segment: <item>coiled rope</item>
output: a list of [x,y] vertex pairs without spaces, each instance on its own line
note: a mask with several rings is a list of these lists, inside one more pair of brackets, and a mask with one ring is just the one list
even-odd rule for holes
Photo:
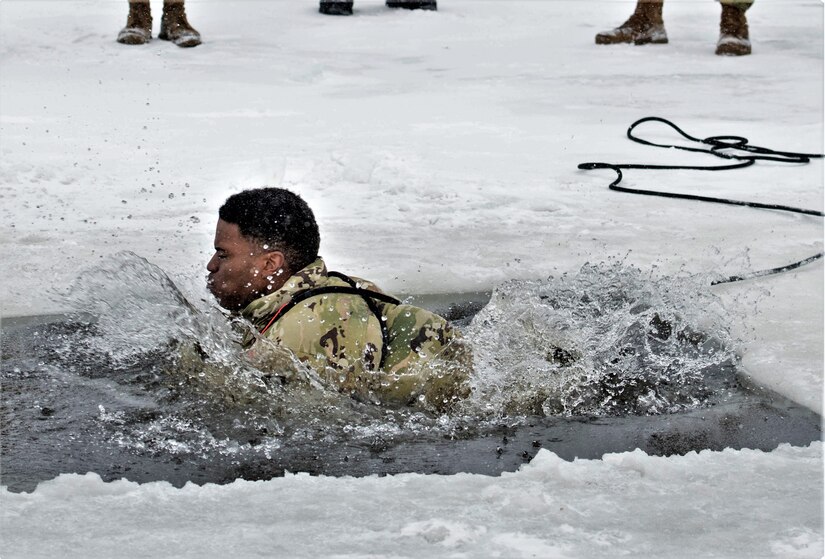
[[[627,137],[634,142],[650,146],[682,150],[692,152],[708,154],[734,162],[724,165],[710,166],[628,164],[621,164],[598,162],[580,163],[577,168],[585,170],[600,169],[611,169],[617,173],[617,178],[608,186],[612,190],[634,194],[726,204],[790,212],[821,217],[825,216],[822,211],[813,210],[777,204],[770,204],[680,193],[665,192],[624,187],[619,185],[623,178],[622,169],[690,170],[717,171],[739,169],[751,166],[758,161],[771,161],[785,163],[805,164],[816,158],[823,158],[823,154],[802,153],[776,150],[750,144],[747,138],[734,135],[719,135],[701,139],[690,135],[669,120],[649,115],[636,121],[627,129]],[[634,130],[640,125],[647,122],[657,122],[667,125],[688,141],[708,147],[695,147],[652,142],[634,135]],[[780,267],[733,276],[720,280],[713,281],[711,285],[735,282],[785,272],[815,261],[823,257],[821,252],[802,260]],[[747,154],[731,152],[725,150],[738,150]]]

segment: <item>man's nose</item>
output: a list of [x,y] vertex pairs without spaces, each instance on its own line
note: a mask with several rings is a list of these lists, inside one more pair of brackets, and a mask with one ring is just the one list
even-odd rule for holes
[[211,273],[213,273],[217,272],[218,268],[217,261],[217,257],[213,256],[209,261],[206,266],[207,270]]

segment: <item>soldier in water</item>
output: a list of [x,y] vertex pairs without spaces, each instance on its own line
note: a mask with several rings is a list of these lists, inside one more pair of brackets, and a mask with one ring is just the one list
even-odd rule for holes
[[420,308],[399,302],[368,281],[329,271],[319,253],[320,236],[313,212],[298,195],[281,188],[260,188],[233,194],[220,209],[214,244],[215,252],[208,264],[208,288],[221,306],[244,317],[252,327],[243,342],[247,356],[258,369],[280,375],[284,367],[284,350],[315,371],[330,386],[364,401],[401,405],[416,404],[443,412],[468,395],[467,379],[472,363],[471,353],[445,318]]
[[[201,34],[188,23],[184,7],[184,0],[164,0],[159,34],[157,38],[170,41],[181,47],[193,47],[201,44]],[[152,20],[150,4],[149,0],[129,0],[129,11],[126,25],[118,34],[117,41],[123,44],[136,45],[148,43],[152,37]]]

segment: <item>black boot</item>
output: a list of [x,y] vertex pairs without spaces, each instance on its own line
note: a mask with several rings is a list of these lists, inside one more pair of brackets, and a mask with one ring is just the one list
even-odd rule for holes
[[741,6],[734,4],[723,4],[720,25],[720,36],[717,44],[716,55],[725,55],[738,56],[751,54],[751,44],[749,38],[749,31],[747,22],[745,12],[749,4]]
[[164,2],[161,26],[158,38],[171,41],[179,47],[193,47],[201,44],[201,38],[200,33],[191,26],[186,17],[183,0],[178,1],[168,1]]
[[431,10],[437,10],[437,4],[436,0],[386,0],[386,6],[390,8],[412,9]]
[[633,43],[637,45],[652,43],[653,44],[666,44],[668,40],[662,18],[663,0],[638,0],[635,10],[628,20],[617,28],[597,34],[594,41],[599,44]]
[[149,0],[144,1],[130,1],[126,26],[120,31],[117,37],[117,42],[124,44],[135,45],[148,43],[151,39],[152,18]]
[[349,0],[321,0],[320,2],[319,9],[320,13],[327,15],[352,15],[353,7],[353,1]]

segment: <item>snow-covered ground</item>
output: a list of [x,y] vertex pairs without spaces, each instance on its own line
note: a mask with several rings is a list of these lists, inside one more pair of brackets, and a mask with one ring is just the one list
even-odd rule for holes
[[[120,46],[113,39],[125,21],[126,1],[5,1],[0,4],[0,220],[2,317],[63,311],[51,292],[75,278],[77,271],[121,250],[132,250],[164,268],[189,293],[201,293],[217,207],[234,190],[267,184],[293,188],[312,204],[322,230],[322,252],[331,268],[362,275],[399,294],[485,290],[508,278],[543,278],[614,258],[660,275],[703,274],[723,276],[782,265],[822,251],[822,218],[608,192],[612,171],[577,171],[580,161],[717,164],[701,156],[634,145],[623,136],[628,124],[645,115],[665,116],[698,137],[733,133],[774,149],[823,153],[823,3],[759,0],[749,14],[755,54],[742,58],[714,57],[720,7],[712,1],[667,1],[668,46],[594,46],[593,35],[626,19],[633,2],[442,0],[438,12],[391,11],[376,0],[357,2],[353,18],[323,17],[311,1],[190,1],[186,10],[206,42],[193,50],[156,40],[146,46]],[[93,478],[62,477],[25,496],[3,492],[2,557],[220,554],[231,549],[240,556],[570,556],[611,555],[822,556],[822,446],[766,453],[729,451],[663,459],[630,454],[564,464],[545,451],[524,471],[499,478],[408,475],[366,480],[293,478],[179,490],[163,485],[104,484]],[[744,369],[757,381],[821,413],[823,370],[823,265],[816,263],[789,274],[714,288],[737,321]],[[803,166],[769,164],[723,173],[630,171],[625,185],[823,209],[823,162]],[[638,131],[665,141],[673,137],[652,125]]]
[[34,494],[4,494],[3,504],[4,557],[356,557],[360,558],[445,557],[555,558],[560,557],[820,557],[822,553],[822,504],[809,494],[821,472],[821,442],[806,448],[783,446],[769,454],[753,450],[695,453],[678,459],[647,456],[641,452],[605,455],[604,459],[566,462],[544,449],[521,471],[494,477],[476,475],[432,476],[413,474],[353,479],[293,475],[265,482],[238,481],[228,486],[187,486],[178,490],[165,483],[138,484],[122,481],[103,484],[95,474],[62,476],[56,481],[44,482]]

